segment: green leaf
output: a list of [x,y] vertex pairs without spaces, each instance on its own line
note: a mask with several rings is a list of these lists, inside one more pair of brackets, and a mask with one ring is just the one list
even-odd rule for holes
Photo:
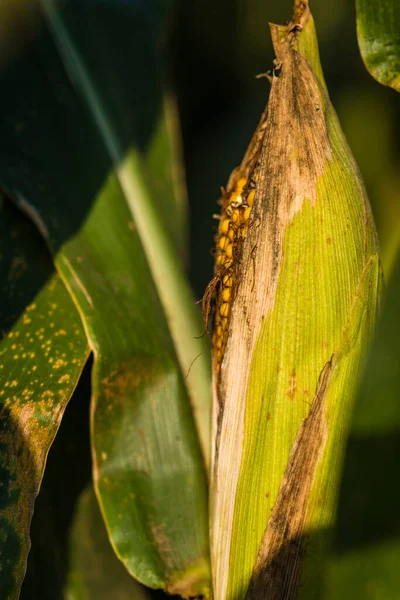
[[37,598],[41,600],[53,600],[63,597],[68,570],[69,542],[69,533],[77,503],[82,492],[91,480],[91,468],[89,418],[92,358],[87,362],[65,412],[59,429],[47,458],[45,471],[37,499],[30,529],[31,545],[24,582],[21,589],[20,600],[31,600]]
[[[0,179],[41,230],[54,255],[55,264],[80,311],[94,357],[92,413],[92,437],[95,487],[112,545],[130,573],[151,587],[159,587],[186,595],[209,594],[209,565],[206,472],[193,417],[194,413],[204,452],[207,456],[209,429],[209,368],[203,340],[196,339],[202,328],[176,252],[183,238],[179,231],[184,221],[172,184],[172,156],[162,150],[166,143],[166,127],[152,7],[148,6],[142,12],[133,5],[79,3],[79,9],[70,1],[61,14],[46,2],[48,25],[43,24],[41,34],[19,61],[12,64],[1,80],[8,92],[1,102],[1,110],[8,115],[0,140]],[[170,211],[169,228],[162,215]],[[191,365],[199,352],[203,355]]]
[[341,487],[334,547],[328,563],[329,567],[325,584],[327,599],[359,600],[367,598],[391,599],[397,597],[400,587],[400,579],[398,566],[400,558],[400,517],[398,508],[400,500],[400,486],[396,476],[400,455],[400,412],[398,386],[400,375],[399,349],[400,333],[398,310],[400,299],[400,261],[398,260],[388,288],[382,315],[374,342],[367,361],[363,378],[357,398],[345,457],[343,478]]
[[139,600],[145,600],[150,598],[146,589],[129,576],[127,572],[117,558],[110,545],[93,489],[90,485],[82,494],[79,500],[71,530],[70,541],[69,571],[66,592],[66,600]]
[[10,600],[18,597],[25,571],[29,545],[29,531],[35,499],[38,493],[48,452],[56,434],[65,409],[88,357],[89,349],[78,313],[59,276],[54,273],[48,253],[35,228],[22,217],[15,208],[1,200],[0,217],[0,271],[2,286],[2,299],[0,313],[0,519],[0,597]]
[[400,17],[400,3],[396,0],[356,0],[357,16],[357,29],[358,41],[362,57],[366,67],[373,77],[379,82],[400,92],[400,31],[399,27]]
[[[79,10],[79,21],[71,3],[62,14],[51,0],[45,0],[46,15],[53,38],[68,72],[73,74],[74,83],[84,104],[91,114],[126,201],[132,214],[168,323],[178,359],[189,393],[205,460],[209,464],[210,416],[210,389],[209,356],[205,344],[197,339],[201,332],[199,313],[195,306],[191,292],[179,266],[179,259],[166,223],[179,227],[185,222],[182,213],[182,201],[177,201],[172,179],[165,176],[167,169],[171,172],[175,166],[171,152],[166,154],[160,164],[154,160],[161,153],[156,149],[165,142],[168,119],[166,115],[158,53],[151,8],[144,21],[140,11],[128,13],[116,11],[102,15],[98,9],[94,15],[87,9],[87,20],[83,19]],[[143,71],[143,86],[147,96],[135,86],[130,98],[132,105],[119,99],[131,91],[124,84],[131,76],[122,69],[120,79],[115,81],[114,64],[126,65],[130,63]],[[88,47],[85,41],[89,31],[93,35],[94,30],[101,39],[102,54],[97,43]],[[120,87],[117,99],[110,97],[110,83]],[[105,70],[105,51],[110,62],[109,69]],[[132,44],[132,30],[136,33],[136,45]],[[110,27],[112,17],[117,34]],[[181,251],[181,244],[175,242],[176,247]],[[96,61],[93,48],[99,55]]]

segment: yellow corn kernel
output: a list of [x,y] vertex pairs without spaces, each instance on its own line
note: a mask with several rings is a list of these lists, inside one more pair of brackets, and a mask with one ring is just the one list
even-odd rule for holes
[[226,249],[225,248],[225,246],[229,241],[226,236],[222,236],[219,240],[219,248],[222,250]]
[[230,221],[229,219],[223,219],[221,221],[219,230],[221,234],[224,234],[228,232]]
[[231,294],[231,288],[229,287],[227,287],[223,289],[221,295],[223,301],[225,302],[229,302]]
[[231,227],[228,232],[228,237],[230,241],[233,241],[235,233],[233,229]]
[[234,209],[232,213],[232,214],[231,218],[233,223],[237,223],[239,220],[239,209]]
[[223,286],[226,287],[232,287],[233,281],[232,276],[230,275],[225,275],[222,280]]
[[253,204],[255,196],[255,189],[254,189],[249,192],[249,193],[246,200],[248,205],[251,207]]
[[236,186],[236,190],[238,191],[238,194],[240,194],[247,182],[247,178],[245,177],[243,177],[239,179]]
[[228,258],[232,258],[233,250],[233,246],[230,242],[226,247],[225,249],[226,255]]
[[229,312],[229,304],[227,303],[223,303],[220,307],[219,311],[221,316],[221,317],[225,318],[228,316]]
[[249,205],[244,211],[244,216],[243,214],[244,221],[246,221],[250,218],[251,212],[251,208]]
[[226,257],[223,253],[219,254],[218,255],[216,258],[216,264],[219,266],[221,266],[225,263]]

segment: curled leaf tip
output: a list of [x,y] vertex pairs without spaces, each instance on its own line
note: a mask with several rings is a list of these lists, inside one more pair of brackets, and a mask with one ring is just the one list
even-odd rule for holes
[[292,19],[291,24],[293,26],[299,26],[303,27],[306,23],[309,17],[310,13],[309,7],[308,0],[295,0],[294,5],[294,10]]

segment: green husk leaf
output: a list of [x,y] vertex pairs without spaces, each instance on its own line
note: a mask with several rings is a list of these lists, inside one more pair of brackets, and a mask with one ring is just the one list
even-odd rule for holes
[[2,285],[2,300],[0,312],[0,569],[0,597],[9,600],[19,597],[19,592],[25,572],[27,557],[30,548],[29,531],[36,497],[39,491],[48,452],[58,430],[64,411],[76,385],[89,353],[89,348],[79,315],[59,276],[55,273],[47,250],[32,224],[26,221],[14,207],[0,198],[0,270]]
[[339,502],[337,523],[334,533],[334,543],[327,569],[324,597],[328,599],[360,600],[368,597],[395,598],[400,587],[400,576],[398,568],[400,557],[400,517],[398,509],[400,494],[398,479],[389,475],[397,470],[400,457],[400,409],[398,399],[398,383],[400,375],[398,352],[400,341],[400,330],[398,318],[398,309],[400,298],[400,263],[398,259],[385,296],[382,315],[374,342],[368,357],[362,383],[358,392],[345,457]]
[[126,600],[145,600],[150,598],[149,592],[130,576],[116,557],[109,542],[93,488],[90,486],[84,490],[78,502],[70,536],[69,570],[65,596],[67,600]]
[[215,429],[215,464],[212,487],[212,552],[215,596],[232,600],[263,598],[321,598],[320,575],[327,549],[327,533],[333,527],[344,449],[358,376],[374,328],[381,282],[381,273],[374,224],[361,178],[330,102],[321,69],[313,20],[305,3],[299,2],[292,22],[288,27],[270,26],[277,57],[267,111],[260,130],[262,138],[254,207],[240,260],[229,328],[229,337],[214,400],[220,409]]
[[[154,6],[141,16],[134,7],[128,11],[109,4],[96,8],[90,2],[77,10],[73,3],[66,3],[63,11],[45,2],[47,24],[22,59],[10,67],[1,82],[9,89],[2,108],[9,116],[1,138],[2,165],[0,179],[41,230],[53,254],[55,263],[81,314],[93,355],[92,441],[95,487],[113,548],[130,573],[150,587],[158,587],[187,596],[209,594],[209,565],[206,476],[194,418],[194,413],[205,456],[207,452],[208,421],[208,369],[206,352],[189,368],[198,353],[204,351],[204,342],[195,338],[202,329],[175,250],[182,243],[183,235],[177,232],[184,220],[171,175],[172,154],[165,152],[167,135],[157,50],[157,30],[152,20]],[[141,89],[124,79],[127,69],[132,78],[136,67],[146,73]],[[163,220],[163,202],[170,212],[170,230]],[[25,91],[22,98],[18,98],[22,84]]]
[[396,0],[356,0],[357,18],[357,32],[359,47],[365,66],[373,77],[380,83],[400,92],[400,32],[399,28],[400,16],[400,3]]

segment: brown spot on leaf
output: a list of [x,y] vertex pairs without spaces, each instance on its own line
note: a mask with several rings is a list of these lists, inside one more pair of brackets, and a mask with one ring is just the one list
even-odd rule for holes
[[161,523],[155,523],[149,527],[151,527],[152,536],[154,541],[154,545],[161,557],[164,564],[170,572],[174,569],[173,550],[171,544],[171,540],[165,532],[164,527]]
[[151,379],[151,374],[148,368],[144,368],[144,364],[130,364],[122,363],[118,368],[111,372],[109,376],[102,379],[101,383],[104,387],[104,394],[107,400],[111,401],[114,403],[122,402],[126,393],[131,389],[135,390],[139,386],[145,381]]
[[292,400],[294,396],[297,388],[296,381],[296,371],[294,368],[293,370],[290,377],[289,384],[289,389],[287,394]]

